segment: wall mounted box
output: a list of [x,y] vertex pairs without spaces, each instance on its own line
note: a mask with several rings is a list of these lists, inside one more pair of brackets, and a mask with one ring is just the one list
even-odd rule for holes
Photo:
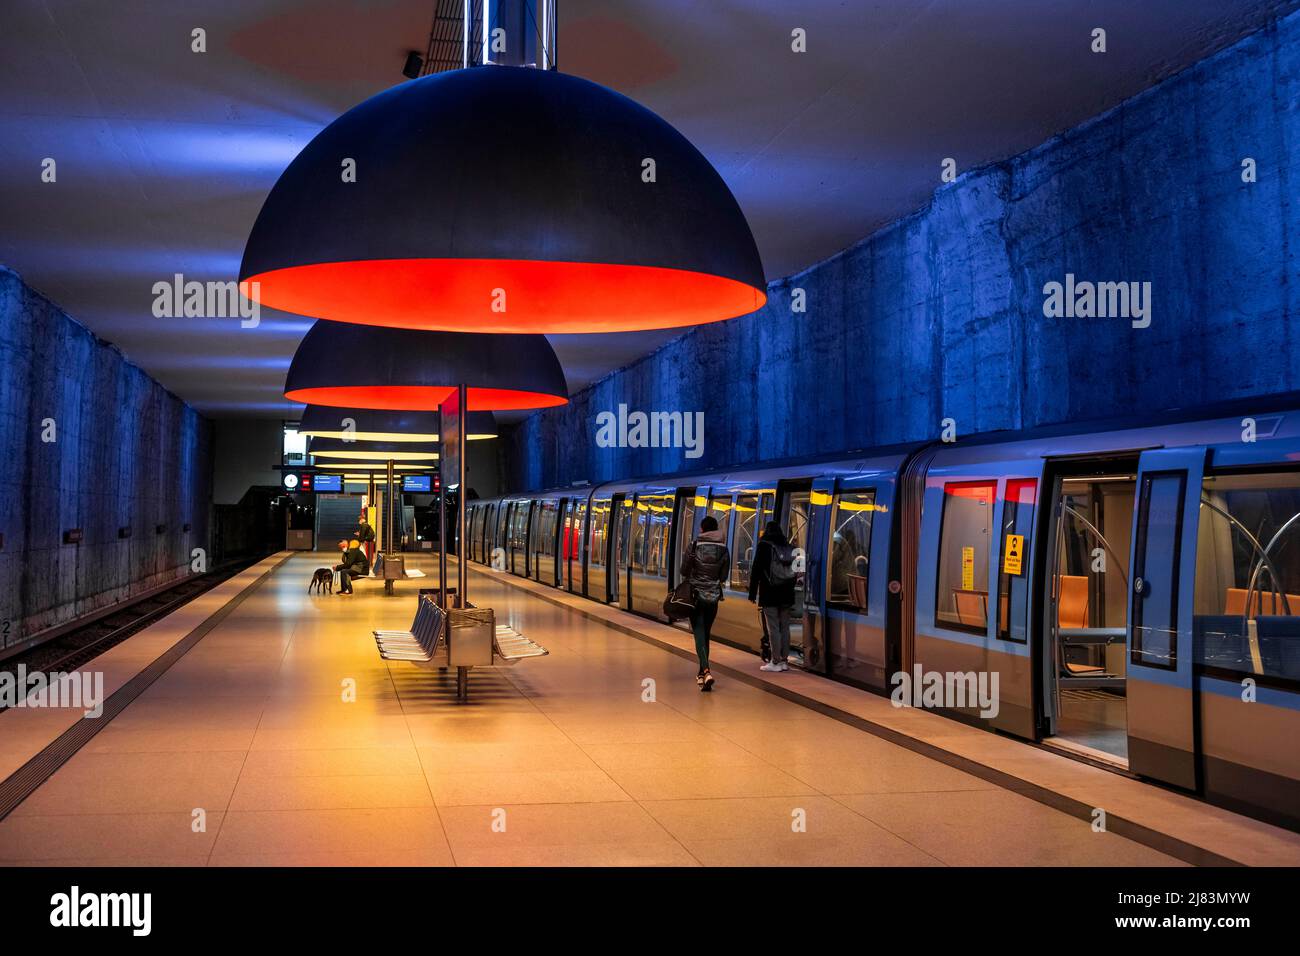
[[131,537],[132,533],[132,528],[129,526],[118,527],[117,535],[119,539],[123,539]]
[[310,529],[293,529],[286,531],[286,541],[285,548],[288,550],[303,550],[308,551],[313,549],[313,531]]
[[182,525],[182,532],[187,533],[191,531],[192,526],[189,522]]
[[160,535],[165,533],[167,525],[163,524],[157,524],[155,527],[155,532]]
[[83,539],[83,531],[79,528],[65,530],[63,536],[63,544],[79,544]]

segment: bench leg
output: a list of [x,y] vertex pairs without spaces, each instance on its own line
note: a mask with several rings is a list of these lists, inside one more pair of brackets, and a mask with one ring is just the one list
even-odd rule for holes
[[385,594],[390,596],[394,594],[394,579],[385,579]]
[[468,698],[468,667],[457,667],[457,699],[462,702],[466,702]]

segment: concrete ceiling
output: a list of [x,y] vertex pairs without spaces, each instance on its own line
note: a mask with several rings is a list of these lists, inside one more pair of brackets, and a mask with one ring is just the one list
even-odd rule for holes
[[[0,260],[191,404],[214,417],[290,413],[280,393],[287,364],[310,319],[268,312],[255,330],[230,319],[154,318],[152,285],[177,273],[199,280],[235,278],[248,230],[277,175],[306,142],[340,112],[397,81],[407,50],[425,50],[434,0],[122,0],[96,4],[68,0],[7,0],[0,44]],[[1011,156],[1116,104],[1297,6],[1291,0],[560,0],[560,67],[631,95],[673,123],[711,159],[740,201],[757,238],[769,280],[800,270],[922,206],[938,183],[940,161],[954,156],[961,170]],[[573,391],[649,352],[679,332],[552,337]],[[1108,52],[1099,56],[1088,49],[1093,27],[1107,30]],[[792,53],[789,36],[796,26],[807,30],[807,53]],[[207,53],[191,53],[191,29],[206,29]],[[40,181],[45,157],[57,160],[57,182]]]

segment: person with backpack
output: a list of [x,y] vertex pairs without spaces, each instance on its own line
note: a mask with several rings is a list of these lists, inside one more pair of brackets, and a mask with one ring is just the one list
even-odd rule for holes
[[696,684],[704,691],[712,691],[715,680],[709,669],[709,646],[711,629],[717,614],[718,603],[722,600],[722,583],[730,575],[731,557],[725,542],[725,535],[719,528],[717,520],[711,514],[702,520],[698,537],[688,545],[681,571],[682,580],[689,582],[694,600],[690,620],[695,639],[699,668]]
[[790,645],[790,619],[795,600],[795,584],[797,575],[794,569],[794,551],[777,521],[769,521],[760,539],[751,570],[748,596],[750,601],[758,604],[761,609],[771,646],[771,660],[761,665],[760,669],[769,672],[787,671]]

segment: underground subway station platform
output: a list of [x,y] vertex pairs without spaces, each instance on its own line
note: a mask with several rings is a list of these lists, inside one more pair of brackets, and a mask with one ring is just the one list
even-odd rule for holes
[[387,944],[393,925],[429,917],[495,945],[628,937],[768,942],[814,918],[904,946],[976,940],[997,925],[1088,938],[1174,929],[1230,946],[1259,930],[1293,933],[1300,811],[1300,0],[60,0],[9,0],[0,24],[0,917],[14,938]]

